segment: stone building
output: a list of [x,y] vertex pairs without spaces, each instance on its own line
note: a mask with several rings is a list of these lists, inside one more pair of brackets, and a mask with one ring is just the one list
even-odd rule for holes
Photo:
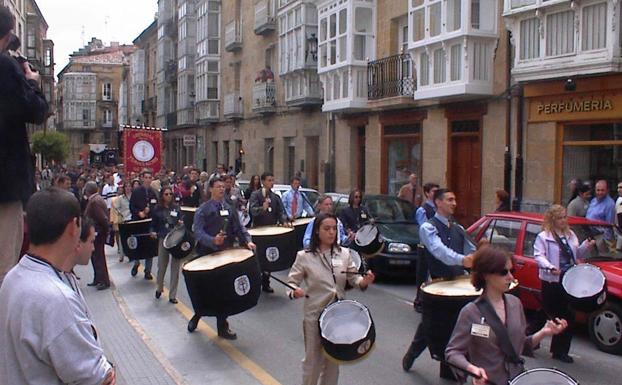
[[72,54],[69,62],[58,75],[59,81],[57,92],[58,106],[57,128],[68,135],[70,139],[70,154],[75,157],[67,162],[72,163],[79,159],[87,160],[91,148],[101,148],[102,144],[110,148],[118,148],[118,132],[119,122],[118,115],[120,100],[119,92],[124,71],[129,67],[129,55],[135,50],[134,46],[119,45],[113,41],[109,46],[104,46],[101,40],[93,38],[89,44]]

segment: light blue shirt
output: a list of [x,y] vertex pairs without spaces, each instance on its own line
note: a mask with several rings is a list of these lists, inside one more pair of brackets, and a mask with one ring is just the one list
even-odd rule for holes
[[[461,266],[463,262],[464,256],[473,253],[475,250],[475,246],[465,235],[463,249],[466,254],[461,254],[444,245],[435,226],[427,220],[426,222],[419,227],[419,235],[420,241],[433,256],[445,264],[451,266],[456,265]],[[435,217],[448,227],[449,225],[448,219],[436,212]],[[464,232],[464,230],[461,225],[453,222],[452,226],[460,226]]]
[[[309,248],[315,219],[314,217],[307,225],[303,239],[303,248]],[[338,236],[338,245],[346,245],[347,243],[348,237],[344,229],[342,222],[337,218]]]
[[[288,218],[297,218],[302,216],[303,211],[306,212],[306,216],[310,217],[314,215],[313,209],[308,202],[302,195],[303,194],[300,190],[296,191],[292,188],[283,194],[282,199],[286,214]],[[291,210],[294,197],[297,191],[297,208],[296,213],[292,214]]]
[[427,221],[426,211],[425,210],[424,205],[425,203],[429,203],[431,207],[434,207],[434,203],[430,200],[427,200],[416,210],[415,215],[415,219],[417,224],[421,226],[423,224]]
[[602,221],[613,224],[615,216],[615,201],[608,195],[599,201],[596,197],[591,200],[587,209],[586,218],[589,219]]

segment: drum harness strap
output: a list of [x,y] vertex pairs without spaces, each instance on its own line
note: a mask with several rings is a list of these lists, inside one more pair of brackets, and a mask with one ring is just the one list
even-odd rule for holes
[[507,329],[501,321],[488,300],[482,297],[478,300],[475,303],[481,313],[497,336],[499,342],[499,346],[509,362],[519,365],[523,365],[525,360],[517,354],[511,342]]
[[[553,230],[553,235],[560,249],[560,254],[563,254],[570,259],[571,265],[576,265],[576,261],[574,255],[574,254],[568,242],[567,238],[561,239],[558,234],[554,231]],[[561,258],[559,262],[560,264],[560,268],[562,267],[561,264]],[[565,273],[565,271],[562,272]],[[561,281],[561,276],[560,279]]]
[[[336,278],[334,271],[334,267],[332,261],[332,259],[334,251],[332,246],[331,245],[330,253],[328,257],[329,258],[325,258],[325,254],[319,251],[317,252],[320,254],[321,258],[326,264],[329,268],[332,274],[334,284],[335,296],[336,300],[339,301],[342,299],[338,297],[337,292],[338,294]],[[332,303],[335,301],[331,302]]]

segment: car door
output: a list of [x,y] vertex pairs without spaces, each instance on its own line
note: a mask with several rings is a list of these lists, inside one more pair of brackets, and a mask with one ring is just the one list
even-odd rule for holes
[[495,219],[493,226],[488,228],[484,233],[491,245],[495,246],[515,255],[517,242],[520,234],[522,221],[509,219]]
[[527,222],[525,228],[522,244],[522,253],[515,255],[515,278],[519,280],[520,289],[520,297],[525,308],[536,310],[541,308],[541,284],[538,275],[538,266],[534,256],[534,243],[537,236],[542,230],[540,223]]

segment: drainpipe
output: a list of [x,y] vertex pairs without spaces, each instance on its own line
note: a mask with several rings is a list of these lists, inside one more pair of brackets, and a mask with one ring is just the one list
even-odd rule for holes
[[512,210],[516,211],[520,211],[523,193],[523,150],[523,121],[524,99],[521,84],[516,89],[515,96],[518,96],[517,117],[516,121],[517,127],[517,143],[516,154],[515,189],[515,196],[512,207]]
[[511,174],[512,170],[511,149],[511,124],[512,106],[511,83],[512,53],[511,48],[511,32],[508,31],[506,50],[507,50],[506,59],[507,74],[506,75],[506,88],[507,92],[506,101],[506,123],[505,142],[504,165],[504,190],[510,194],[510,201],[511,199]]
[[327,184],[326,191],[336,191],[336,180],[335,176],[336,170],[335,160],[336,144],[336,129],[335,114],[331,112],[329,115],[329,136],[330,140],[329,155],[329,176],[327,179]]

